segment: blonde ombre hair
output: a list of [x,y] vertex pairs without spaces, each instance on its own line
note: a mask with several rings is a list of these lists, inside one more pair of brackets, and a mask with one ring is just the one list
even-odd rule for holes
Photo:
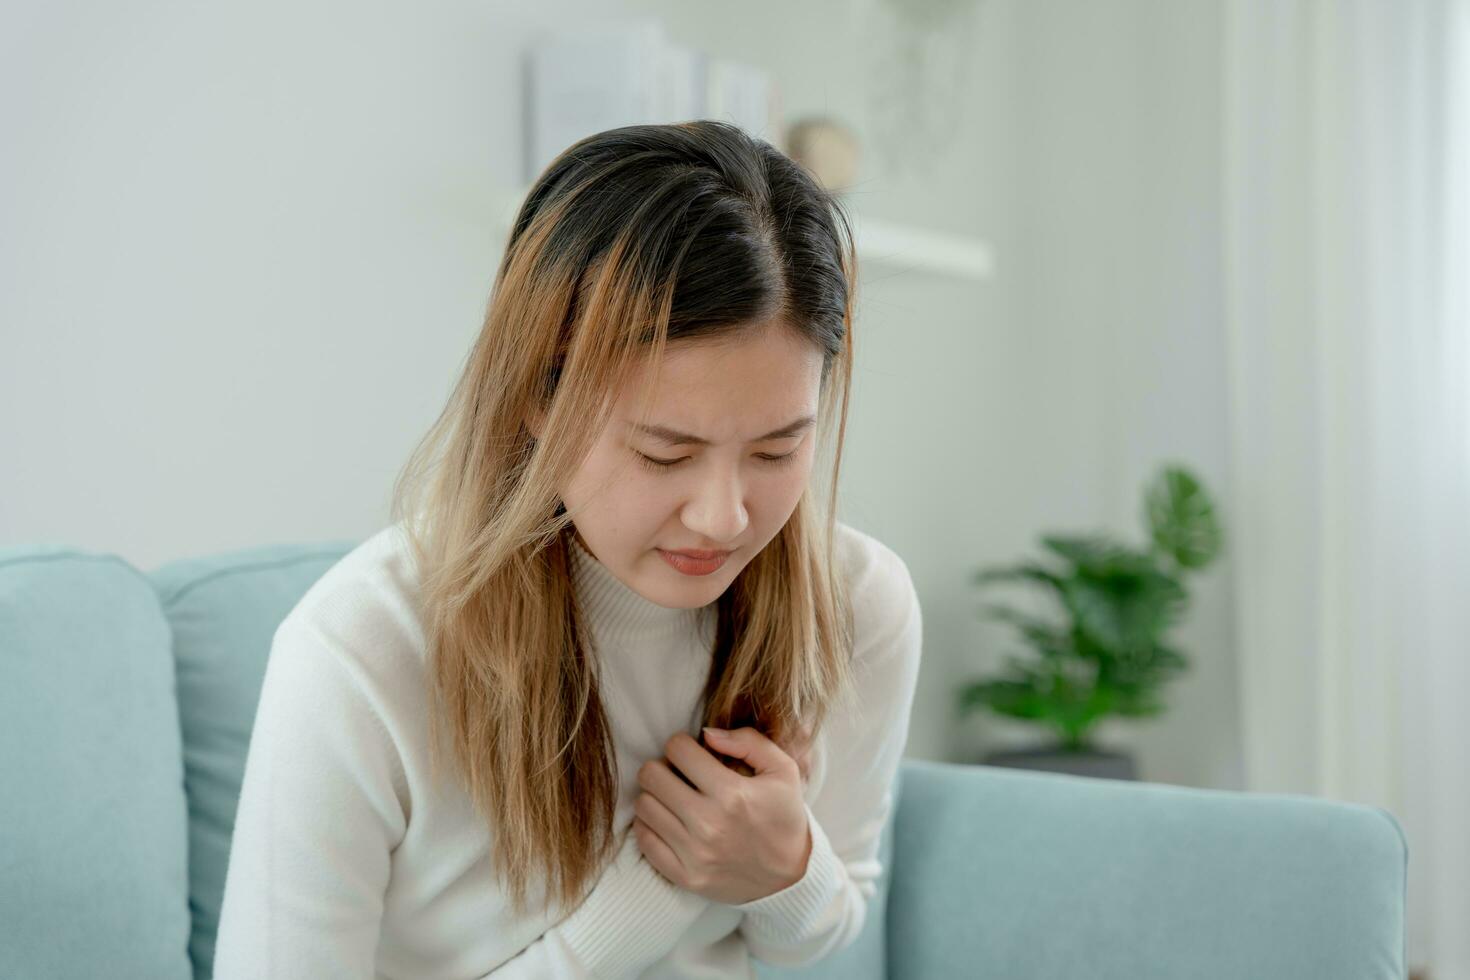
[[[776,323],[813,343],[823,354],[817,446],[837,435],[825,497],[808,486],[786,524],[719,597],[711,672],[704,689],[704,724],[728,729],[751,725],[783,745],[818,729],[829,707],[851,679],[852,613],[834,560],[836,493],[852,368],[851,327],[856,260],[849,223],[836,199],[780,151],[725,122],[625,126],[590,136],[567,148],[540,174],[519,211],[498,270],[484,324],[442,413],[406,463],[394,487],[392,513],[408,533],[418,565],[431,688],[431,772],[440,770],[443,739],[452,749],[456,774],[491,827],[494,866],[519,911],[537,871],[545,872],[546,896],[570,907],[581,900],[613,850],[618,781],[611,733],[599,694],[598,663],[573,589],[570,541],[575,517],[559,498],[609,417],[613,395],[641,364],[659,364],[668,342],[738,338],[757,324]],[[540,420],[539,440],[525,425]]]

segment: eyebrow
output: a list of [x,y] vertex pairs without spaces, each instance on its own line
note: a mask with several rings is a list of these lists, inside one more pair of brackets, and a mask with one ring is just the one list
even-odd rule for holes
[[[660,425],[643,425],[627,421],[628,426],[635,431],[649,436],[666,445],[697,445],[702,446],[711,445],[710,441],[696,435],[685,433]],[[814,424],[815,416],[805,415],[751,441],[758,442],[787,438],[797,434]]]

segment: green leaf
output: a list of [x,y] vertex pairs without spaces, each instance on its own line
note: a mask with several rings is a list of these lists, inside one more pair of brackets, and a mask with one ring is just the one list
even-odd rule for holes
[[984,706],[1004,715],[1025,719],[1045,718],[1047,711],[1045,700],[1030,684],[1007,681],[986,681],[972,684],[961,690],[960,705],[963,712]]
[[1150,568],[1146,570],[1117,571],[1094,577],[1080,576],[1064,583],[1066,602],[1081,629],[1100,647],[1116,656],[1151,646],[1162,633],[1180,618],[1188,597],[1181,585],[1169,576]]
[[1061,579],[1052,571],[1042,566],[1031,563],[1010,566],[982,568],[976,571],[972,579],[973,584],[980,585],[995,584],[1009,582],[1036,583],[1048,586],[1055,590],[1061,588]]
[[1171,556],[1181,568],[1198,569],[1210,564],[1221,551],[1222,534],[1213,502],[1200,483],[1186,468],[1170,465],[1162,471],[1146,492],[1145,513],[1154,543],[1159,550]]
[[1044,656],[1064,656],[1074,651],[1068,630],[1052,625],[1020,611],[1002,605],[987,605],[981,610],[988,618],[1015,626],[1025,639]]
[[1102,535],[1069,536],[1046,534],[1041,537],[1043,546],[1059,556],[1080,567],[1088,567],[1100,564],[1119,553],[1123,548],[1107,537]]
[[1181,652],[1162,645],[1156,645],[1153,652],[1153,659],[1155,667],[1162,672],[1169,673],[1183,672],[1189,669],[1189,661]]

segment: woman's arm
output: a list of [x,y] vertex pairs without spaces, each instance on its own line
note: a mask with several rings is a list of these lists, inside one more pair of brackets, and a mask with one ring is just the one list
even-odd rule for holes
[[529,980],[545,978],[572,980],[635,977],[670,951],[690,925],[710,904],[708,900],[671,884],[658,873],[641,854],[635,836],[626,831],[619,852],[582,904],[567,917],[521,952],[485,976],[497,980]]
[[807,803],[812,848],[803,878],[779,892],[734,907],[745,913],[739,928],[753,957],[776,966],[807,965],[850,944],[861,931],[882,867],[878,857],[882,828],[893,807],[892,789],[905,746],[922,647],[922,613],[907,567],[894,552],[882,548],[883,559],[870,565],[854,593],[856,639],[854,696],[838,705],[824,727],[825,774],[815,798]]
[[398,754],[372,707],[336,651],[314,629],[287,619],[274,634],[251,733],[233,831],[215,950],[214,975],[218,980],[309,977],[372,977],[390,855],[406,830],[403,781]]
[[[404,835],[407,792],[398,752],[374,704],[357,681],[351,662],[310,625],[287,622],[275,633],[252,731],[232,840],[214,962],[216,980],[373,977],[391,853]],[[666,953],[709,902],[669,883],[643,858],[631,833],[584,902],[561,922],[489,974],[502,980],[633,976]]]

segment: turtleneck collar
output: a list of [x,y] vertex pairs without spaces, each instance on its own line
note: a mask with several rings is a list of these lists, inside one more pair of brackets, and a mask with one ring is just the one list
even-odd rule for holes
[[707,611],[714,609],[714,604],[686,609],[665,607],[648,599],[626,585],[584,547],[574,533],[568,535],[573,581],[580,605],[596,631],[623,638],[682,630],[694,631]]

